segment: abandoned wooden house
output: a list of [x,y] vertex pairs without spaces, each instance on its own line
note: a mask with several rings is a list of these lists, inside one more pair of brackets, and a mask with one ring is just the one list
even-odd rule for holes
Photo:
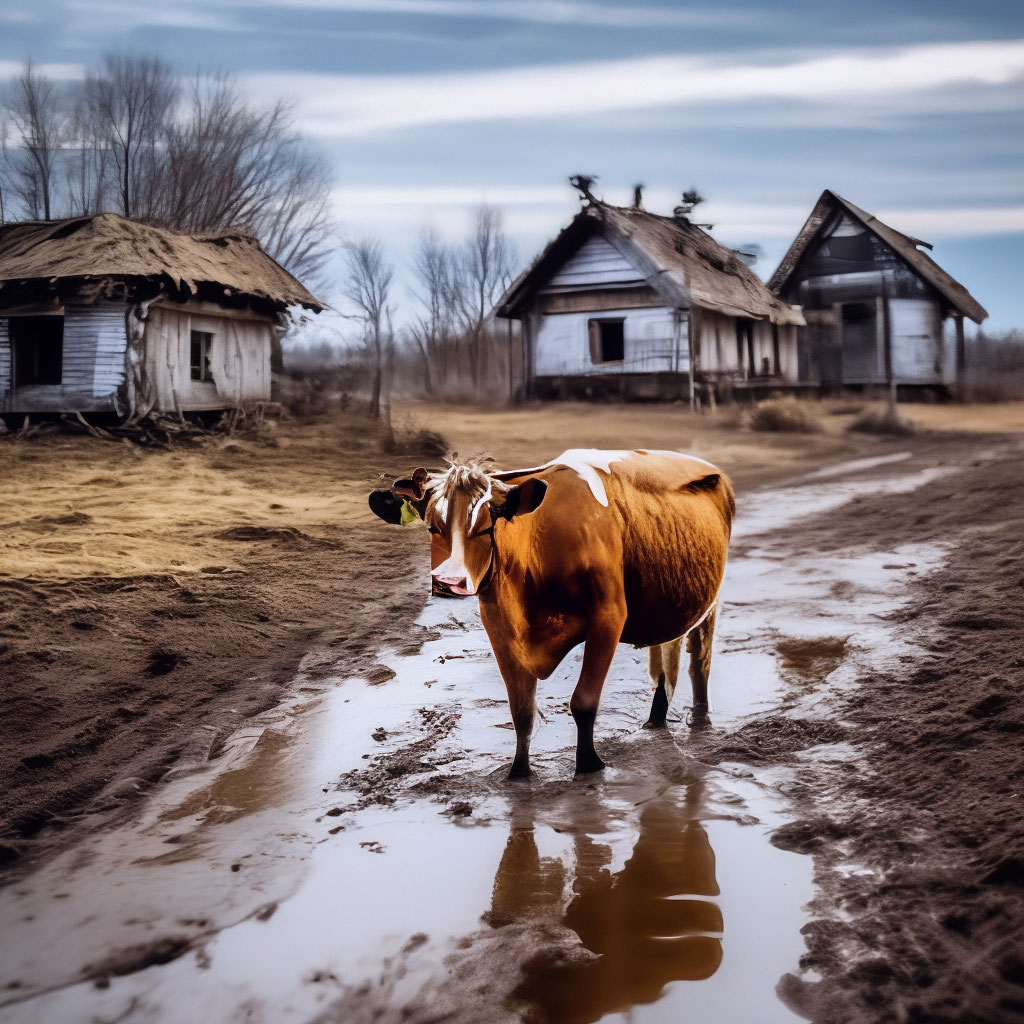
[[526,392],[541,397],[619,397],[627,399],[692,398],[693,385],[758,390],[797,380],[796,329],[803,321],[800,310],[777,298],[736,254],[715,241],[680,209],[675,216],[662,216],[643,209],[639,194],[633,207],[617,207],[586,194],[584,207],[505,293],[496,307],[496,316],[521,322]]
[[322,304],[243,232],[189,236],[136,222],[110,213],[57,221],[11,223],[0,227],[0,413],[105,411],[133,419],[155,411],[170,413],[244,407],[270,399],[272,339],[286,307],[297,305],[319,312]]
[[885,385],[906,388],[952,388],[965,367],[964,316],[980,324],[988,314],[969,292],[921,250],[932,245],[897,231],[830,190],[825,190],[768,284],[780,298],[802,305],[807,325],[798,328],[799,380],[827,388]]

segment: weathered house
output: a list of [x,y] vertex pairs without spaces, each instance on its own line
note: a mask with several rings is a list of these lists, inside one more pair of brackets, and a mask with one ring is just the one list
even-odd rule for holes
[[587,204],[501,297],[495,315],[521,322],[527,391],[540,396],[594,396],[609,394],[627,398],[672,398],[686,396],[694,381],[715,386],[727,381],[736,388],[777,385],[797,380],[796,327],[804,322],[800,310],[777,298],[734,252],[725,248],[685,216],[663,217],[639,207],[615,207],[588,196]]
[[807,324],[798,330],[799,380],[828,387],[876,385],[951,387],[964,367],[964,316],[980,324],[988,314],[963,286],[942,269],[919,247],[932,248],[929,244],[903,234],[833,192],[825,190],[768,284],[781,299],[802,305]]
[[156,410],[167,413],[241,407],[270,399],[271,341],[284,309],[297,304],[318,312],[323,306],[295,279],[264,252],[254,239],[242,233],[186,235],[135,222],[110,213],[57,221],[14,223],[0,226],[0,413],[111,411],[131,418]]

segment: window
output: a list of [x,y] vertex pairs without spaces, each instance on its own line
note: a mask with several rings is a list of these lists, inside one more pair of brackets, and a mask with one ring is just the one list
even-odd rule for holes
[[12,317],[8,320],[10,341],[14,356],[14,388],[35,385],[61,385],[63,373],[63,336],[64,316],[33,316],[29,317]]
[[624,319],[602,319],[588,321],[591,358],[593,364],[615,362],[621,362],[624,358]]
[[192,330],[191,335],[191,380],[196,381],[212,381],[213,377],[210,365],[210,351],[214,337],[212,333]]

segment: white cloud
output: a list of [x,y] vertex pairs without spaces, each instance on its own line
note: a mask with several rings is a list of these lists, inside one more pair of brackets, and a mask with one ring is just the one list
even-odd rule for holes
[[901,98],[961,85],[994,87],[1024,79],[1024,40],[926,45],[856,51],[779,63],[722,63],[704,59],[673,56],[475,72],[401,76],[270,74],[246,78],[255,95],[296,95],[300,100],[305,131],[321,137],[348,137],[444,123],[577,117],[621,111],[679,107],[702,107],[759,100],[816,104],[879,99],[896,111]]
[[[84,67],[79,64],[37,63],[33,65],[37,72],[56,81],[64,81],[80,79],[84,76]],[[19,75],[24,71],[25,61],[0,60],[0,82]]]
[[215,0],[215,5],[268,6],[325,10],[342,12],[516,21],[625,28],[678,27],[749,25],[759,14],[755,7],[748,10],[713,6],[680,8],[592,2],[588,0]]

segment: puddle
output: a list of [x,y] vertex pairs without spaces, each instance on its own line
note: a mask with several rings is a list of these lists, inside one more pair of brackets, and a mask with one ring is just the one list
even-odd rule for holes
[[[396,676],[381,685],[355,679],[303,687],[292,701],[250,722],[203,771],[179,774],[157,789],[140,820],[88,839],[0,895],[0,1022],[244,1020],[258,1022],[336,1020],[514,1019],[517,1013],[552,1021],[797,1020],[774,995],[779,976],[798,967],[805,905],[812,896],[810,859],[773,848],[768,833],[787,819],[785,765],[699,764],[685,724],[685,670],[667,730],[642,730],[652,696],[645,651],[618,648],[598,720],[599,748],[612,765],[600,778],[572,780],[575,733],[567,704],[583,653],[575,650],[539,690],[531,782],[509,786],[503,778],[514,749],[504,689],[473,603],[434,598],[419,619],[435,636],[417,654],[384,657]],[[914,655],[913,641],[889,617],[906,599],[906,583],[942,558],[941,547],[918,545],[800,560],[760,536],[783,521],[834,507],[859,493],[913,489],[940,471],[927,470],[897,478],[829,482],[752,495],[738,531],[749,541],[727,570],[710,692],[713,728],[724,733],[763,713],[804,718],[828,714],[827,695],[852,683],[863,666]],[[801,757],[856,757],[835,745],[801,753]]]
[[[819,515],[837,508],[858,497],[868,495],[880,496],[910,492],[952,472],[951,467],[929,467],[905,475],[849,480],[837,480],[826,483],[796,484],[791,487],[753,492],[747,496],[748,505],[741,509],[733,529],[733,541],[746,539],[773,531],[813,515]],[[854,472],[860,462],[872,460],[858,460],[830,468],[839,474]],[[820,470],[803,478],[809,480],[823,475]]]
[[891,454],[846,461],[821,468],[805,475],[804,480],[810,480],[843,476],[905,461],[913,456],[910,450]]

